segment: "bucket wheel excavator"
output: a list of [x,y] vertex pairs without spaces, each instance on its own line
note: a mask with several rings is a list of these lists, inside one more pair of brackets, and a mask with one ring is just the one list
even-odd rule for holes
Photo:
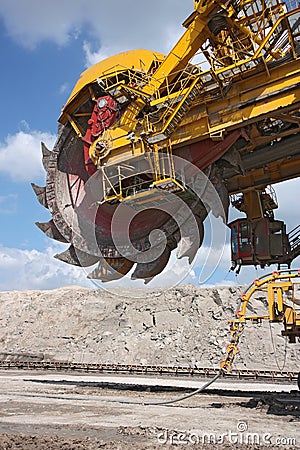
[[289,264],[300,252],[300,232],[298,228],[288,235],[284,222],[274,219],[274,210],[277,206],[270,184],[300,176],[300,10],[297,3],[274,0],[195,0],[193,13],[184,21],[185,31],[168,55],[146,50],[135,50],[116,55],[99,62],[82,73],[60,115],[58,136],[52,152],[42,143],[43,162],[47,175],[46,187],[33,186],[39,202],[49,210],[52,218],[49,222],[36,224],[51,238],[69,244],[68,249],[55,257],[67,263],[92,268],[89,277],[106,281],[121,278],[131,270],[133,279],[141,278],[147,282],[162,271],[168,262],[171,252],[177,248],[177,257],[193,259],[203,240],[203,222],[210,210],[226,222],[229,201],[247,216],[229,224],[232,232],[232,258],[234,267],[245,265]]

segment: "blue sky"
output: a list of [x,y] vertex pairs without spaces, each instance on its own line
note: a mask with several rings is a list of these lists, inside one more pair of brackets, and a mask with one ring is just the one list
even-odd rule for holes
[[[0,134],[0,290],[21,289],[48,289],[71,284],[94,287],[86,278],[84,270],[68,266],[53,259],[52,255],[65,247],[47,239],[35,225],[35,221],[46,221],[50,218],[48,212],[39,205],[30,186],[31,181],[44,186],[45,178],[41,163],[40,141],[42,140],[51,148],[54,143],[60,111],[79,75],[85,68],[103,58],[122,51],[135,48],[145,48],[167,52],[183,31],[181,24],[193,9],[193,2],[178,0],[153,0],[150,4],[133,0],[126,2],[101,2],[93,0],[87,3],[83,0],[42,2],[37,0],[0,0],[0,35],[1,73],[0,94],[1,102],[0,117],[1,121]],[[299,212],[291,207],[291,194],[299,190],[300,184],[297,180],[278,187],[278,195],[281,206],[276,217],[287,220],[289,230],[300,222]],[[227,273],[230,266],[229,248],[227,244],[220,264],[214,274],[207,279],[207,283],[234,282],[245,282],[257,275],[252,269],[239,279]],[[185,260],[174,268],[170,267],[156,283],[171,284],[188,272]],[[184,281],[197,284],[201,265],[201,255]]]

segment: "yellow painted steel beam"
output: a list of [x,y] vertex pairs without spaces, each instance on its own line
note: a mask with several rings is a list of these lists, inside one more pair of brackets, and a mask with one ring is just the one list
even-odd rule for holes
[[[298,60],[286,63],[272,69],[269,74],[264,71],[251,77],[235,82],[227,93],[226,97],[217,101],[210,100],[205,103],[199,96],[198,104],[192,107],[183,120],[178,130],[174,132],[171,138],[171,144],[174,149],[183,145],[204,140],[221,131],[224,133],[272,116],[277,113],[283,114],[300,107],[300,68]],[[126,158],[133,153],[139,154],[143,152],[142,143],[137,142],[133,149],[126,137],[130,127],[125,125],[114,130],[114,147],[109,156],[109,160],[113,163],[114,158]],[[128,111],[133,119],[139,108],[135,102]]]
[[[154,73],[149,82],[143,88],[141,92],[141,96],[143,93],[153,95],[164,85],[170,83],[176,74],[185,68],[190,60],[208,37],[206,26],[210,19],[209,15],[217,4],[212,0],[208,2],[204,1],[200,1],[196,9],[196,14],[185,32]],[[146,104],[142,97],[138,96],[126,109],[123,114],[117,127],[111,129],[111,133],[114,149],[127,144],[126,139],[119,137],[126,135],[130,131],[135,129],[138,122],[137,116]],[[94,159],[93,150],[90,153],[91,158]]]
[[240,319],[233,320],[233,322],[241,319],[246,315],[246,311],[248,303],[253,294],[258,291],[265,291],[268,295],[268,302],[272,303],[274,300],[274,289],[278,289],[281,288],[286,291],[293,286],[292,279],[300,278],[300,274],[299,270],[292,269],[283,272],[277,271],[257,279],[249,286],[245,293],[241,296],[242,304],[241,308],[238,314]]
[[209,14],[215,6],[215,2],[208,2],[207,5],[201,14],[197,14],[188,28],[153,75],[150,82],[143,88],[143,92],[154,94],[158,90],[160,89],[162,85],[166,83],[166,78],[169,84],[175,75],[185,69],[188,63],[208,37],[206,29],[207,24],[210,19]]
[[[229,194],[233,194],[255,188],[264,188],[266,185],[273,184],[288,180],[294,178],[299,177],[300,171],[300,155],[296,157],[290,158],[287,153],[286,159],[279,159],[273,163],[267,164],[262,163],[262,167],[257,168],[245,173],[244,175],[238,175],[227,180],[227,186]],[[300,136],[299,138],[299,146],[300,144]]]
[[[100,62],[83,73],[70,96],[60,118],[61,123],[70,122],[78,136],[82,136],[83,132],[72,115],[80,105],[91,97],[91,83],[95,83],[99,76],[116,87],[122,82],[126,85],[119,75],[124,74],[140,73],[141,81],[137,86],[128,86],[128,98],[132,100],[126,107],[117,124],[110,128],[110,136],[111,148],[108,156],[100,162],[112,164],[130,156],[134,156],[144,152],[146,141],[138,138],[141,129],[153,143],[156,135],[166,137],[171,133],[171,144],[174,149],[209,138],[220,139],[228,132],[251,124],[276,114],[283,115],[294,109],[300,109],[300,65],[298,59],[283,64],[278,61],[278,65],[271,69],[263,61],[263,52],[268,51],[268,45],[278,26],[284,24],[284,20],[296,11],[284,13],[283,9],[277,11],[276,20],[265,33],[262,40],[247,28],[246,15],[244,24],[239,20],[235,9],[219,0],[194,0],[194,11],[184,24],[188,28],[167,56],[144,50],[138,50],[124,53]],[[198,68],[182,89],[176,88],[176,93],[170,91],[170,86],[175,79],[187,73],[192,66],[188,65],[190,60],[201,46],[214,35],[208,26],[212,18],[216,18],[223,8],[228,26],[231,32],[237,31],[255,43],[256,48],[251,55],[226,66],[201,72]],[[181,104],[193,83],[197,85],[197,76],[199,81],[199,94],[196,101],[180,120],[179,124],[168,129],[168,125],[175,119]],[[139,114],[149,101],[149,107],[158,107],[158,115],[165,107],[167,111],[162,120],[152,123],[146,118],[140,118]],[[101,136],[90,146],[90,157],[98,164],[96,148]],[[222,86],[224,76],[231,79],[231,84],[223,95]],[[269,50],[269,55],[276,60],[282,53],[275,47]],[[127,134],[135,131],[139,123],[139,131],[133,144]],[[155,71],[153,62],[157,60],[157,67]],[[177,94],[178,102],[174,102]],[[241,73],[242,68],[247,69]],[[211,81],[207,83],[209,76]]]
[[[297,311],[294,295],[295,289],[293,281],[297,281],[300,277],[300,270],[277,271],[255,280],[247,289],[241,297],[242,304],[239,311],[236,312],[236,318],[229,321],[230,325],[231,340],[229,344],[226,348],[226,359],[220,363],[221,369],[230,373],[235,356],[238,352],[238,346],[240,339],[245,327],[245,322],[256,323],[260,323],[264,320],[272,322],[283,323],[283,328],[282,335],[288,337],[290,343],[296,342],[297,336],[300,340],[300,317],[299,310]],[[268,313],[267,315],[248,315],[246,314],[249,301],[256,292],[262,292],[266,294]],[[292,291],[293,296],[288,305],[282,293]]]

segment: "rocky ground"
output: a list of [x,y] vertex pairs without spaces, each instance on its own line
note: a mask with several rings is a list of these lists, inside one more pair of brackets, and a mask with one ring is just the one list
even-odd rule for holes
[[[154,364],[182,364],[218,367],[219,363],[224,357],[226,345],[230,338],[227,321],[234,316],[241,289],[234,287],[203,289],[190,285],[163,290],[94,290],[72,287],[46,291],[13,291],[0,293],[0,357],[6,358],[8,354],[31,354],[37,357],[83,362]],[[241,351],[236,360],[235,368],[276,369],[280,366],[290,370],[299,370],[300,352],[300,344],[286,344],[285,338],[281,337],[281,326],[265,324],[261,325],[248,325],[244,333],[240,346]],[[254,314],[265,312],[264,299],[259,297],[251,302],[249,312]]]
[[[231,390],[219,391],[222,381],[216,383],[214,389],[177,402],[160,405],[156,402],[169,401],[178,398],[182,393],[163,390],[148,391],[108,389],[87,381],[95,376],[67,375],[69,383],[65,383],[64,375],[28,371],[4,372],[0,373],[0,449],[53,450],[94,450],[101,449],[128,450],[200,449],[264,449],[269,450],[279,448],[289,450],[300,448],[299,410],[300,394],[295,390],[283,392],[267,392],[270,387],[266,384],[263,392],[247,391],[251,386],[244,382],[231,382]],[[145,405],[150,401],[152,405]]]
[[[225,354],[226,345],[230,338],[227,321],[234,316],[242,289],[234,287],[203,289],[188,285],[165,290],[91,290],[75,287],[44,291],[0,292],[0,359],[36,358],[82,362],[193,365],[208,367],[218,367]],[[139,393],[126,394],[84,391],[79,387],[38,386],[34,383],[28,387],[22,374],[18,375],[20,384],[8,380],[4,372],[0,377],[0,450],[17,449],[35,450],[46,449],[82,450],[111,449],[129,450],[185,448],[265,449],[276,448],[275,442],[267,445],[250,445],[236,443],[208,444],[202,446],[158,442],[157,434],[165,432],[177,435],[183,430],[195,430],[201,434],[212,431],[216,435],[236,429],[240,420],[246,421],[261,439],[265,432],[297,440],[297,446],[284,441],[280,448],[299,448],[299,398],[291,411],[289,396],[286,404],[276,407],[263,397],[227,398],[212,395],[192,397],[187,403],[177,403],[173,406],[155,407],[136,407],[107,402],[105,398],[99,398],[99,402],[84,402],[83,396],[110,396],[113,402],[116,396],[139,398]],[[299,372],[300,344],[287,344],[281,334],[281,327],[266,323],[261,326],[247,326],[240,344],[241,351],[236,359],[235,368],[278,369],[277,365]],[[265,299],[257,296],[250,304],[249,312],[255,314],[265,312]],[[161,394],[148,393],[152,400],[174,397],[175,393]],[[29,392],[47,394],[34,400],[23,395]],[[55,397],[60,393],[73,395],[75,399],[66,401]],[[49,392],[55,396],[48,399]]]

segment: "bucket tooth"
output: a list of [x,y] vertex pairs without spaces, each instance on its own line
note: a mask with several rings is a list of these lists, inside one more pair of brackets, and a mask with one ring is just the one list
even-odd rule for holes
[[41,142],[42,156],[43,154],[42,160],[43,166],[46,171],[47,171],[48,164],[50,157],[52,153],[43,142]]
[[189,261],[190,265],[191,264],[196,255],[199,245],[193,241],[193,239],[189,236],[182,236],[182,237],[178,245],[177,254],[177,258],[180,259],[184,257],[188,257]]
[[77,249],[72,245],[71,245],[67,250],[59,254],[54,255],[55,258],[59,260],[76,266],[87,267],[95,264],[99,261],[99,257],[94,256]]
[[158,258],[153,261],[146,263],[137,263],[136,267],[131,277],[132,280],[139,279],[144,279],[146,285],[154,277],[163,271],[169,260],[171,252],[169,246],[166,246],[165,250]]
[[89,279],[98,279],[102,281],[102,282],[106,282],[120,279],[130,271],[134,263],[126,258],[104,258],[100,260],[98,265],[88,276]]
[[180,259],[187,256],[189,260],[189,264],[191,264],[196,255],[199,248],[202,244],[204,235],[204,231],[203,222],[198,216],[194,215],[194,217],[197,223],[197,228],[195,228],[195,224],[194,220],[189,219],[180,230],[181,234],[181,238],[178,244],[177,254],[177,258]]
[[35,184],[36,183],[31,183],[31,185],[33,189],[40,204],[46,208],[48,208],[48,206],[46,196],[46,187],[41,187]]
[[48,222],[37,222],[35,223],[39,229],[40,229],[50,238],[61,242],[66,243],[68,242],[60,232],[57,228],[52,219]]
[[151,280],[155,277],[152,277],[144,279],[144,284],[146,285],[147,284],[151,281],[153,281]]

